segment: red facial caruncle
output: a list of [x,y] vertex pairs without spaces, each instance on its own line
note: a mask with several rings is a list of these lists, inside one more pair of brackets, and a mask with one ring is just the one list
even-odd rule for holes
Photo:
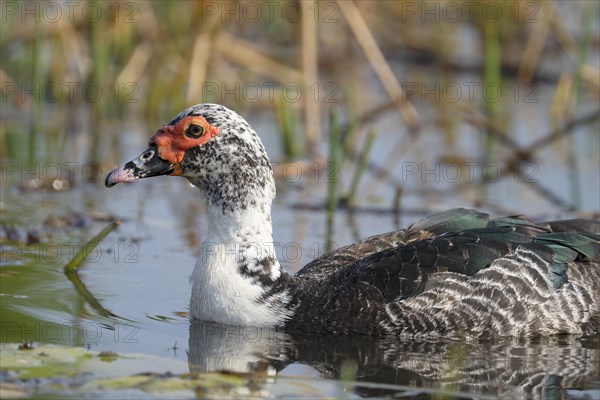
[[184,157],[187,150],[200,145],[206,142],[219,133],[219,128],[212,126],[201,116],[189,116],[183,118],[173,125],[165,125],[158,130],[149,140],[149,145],[156,145],[158,150],[159,157],[175,166],[174,172],[169,175],[182,175],[182,170],[180,164]]

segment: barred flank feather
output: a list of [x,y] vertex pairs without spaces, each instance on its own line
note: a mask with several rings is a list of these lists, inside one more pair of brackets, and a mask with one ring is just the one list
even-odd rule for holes
[[459,336],[482,337],[493,335],[526,337],[564,333],[587,334],[600,331],[600,239],[595,233],[600,225],[597,221],[585,221],[584,229],[576,231],[577,224],[567,221],[559,223],[537,224],[514,217],[489,220],[486,214],[464,209],[455,209],[431,216],[404,230],[370,238],[313,261],[296,275],[303,280],[298,291],[312,294],[306,297],[296,292],[304,306],[311,303],[311,309],[322,311],[303,316],[297,315],[287,323],[295,329],[303,330],[420,336]]

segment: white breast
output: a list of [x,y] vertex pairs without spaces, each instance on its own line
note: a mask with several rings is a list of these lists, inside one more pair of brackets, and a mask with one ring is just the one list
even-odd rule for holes
[[[278,326],[284,320],[285,314],[281,314],[282,310],[272,309],[267,303],[259,301],[264,289],[239,273],[235,262],[236,254],[225,254],[221,253],[216,257],[212,257],[204,263],[202,259],[198,260],[191,278],[193,284],[190,309],[191,315],[193,319],[236,325]],[[225,259],[222,264],[219,259]]]

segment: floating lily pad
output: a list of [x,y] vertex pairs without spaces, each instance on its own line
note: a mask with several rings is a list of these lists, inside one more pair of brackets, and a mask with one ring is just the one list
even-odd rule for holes
[[[1,343],[0,369],[2,378],[2,398],[17,398],[25,396],[54,394],[69,397],[74,395],[93,394],[102,397],[114,397],[121,393],[139,392],[139,395],[175,397],[253,397],[265,395],[264,385],[258,384],[272,378],[258,375],[216,372],[189,375],[187,363],[182,361],[141,354],[119,354],[108,351],[99,352],[88,350],[82,347],[70,347],[44,344],[36,345],[26,349],[21,345],[14,343]],[[157,366],[163,369],[159,373]],[[155,371],[147,371],[151,367]],[[179,372],[175,375],[171,370]]]

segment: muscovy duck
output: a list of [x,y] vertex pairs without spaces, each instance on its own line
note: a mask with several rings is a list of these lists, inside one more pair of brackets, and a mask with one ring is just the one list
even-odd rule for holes
[[467,209],[454,209],[427,217],[406,229],[374,236],[319,257],[292,276],[283,270],[273,251],[271,208],[275,187],[271,164],[259,136],[241,116],[221,104],[198,104],[184,110],[150,138],[148,148],[137,158],[110,172],[106,179],[106,186],[161,175],[181,176],[200,189],[207,203],[208,235],[191,278],[192,288],[190,315],[192,319],[237,325],[248,324],[309,333],[465,337],[514,336],[527,337],[558,334],[594,334],[600,332],[600,221],[582,219],[535,223],[516,217],[490,219],[487,214]]

